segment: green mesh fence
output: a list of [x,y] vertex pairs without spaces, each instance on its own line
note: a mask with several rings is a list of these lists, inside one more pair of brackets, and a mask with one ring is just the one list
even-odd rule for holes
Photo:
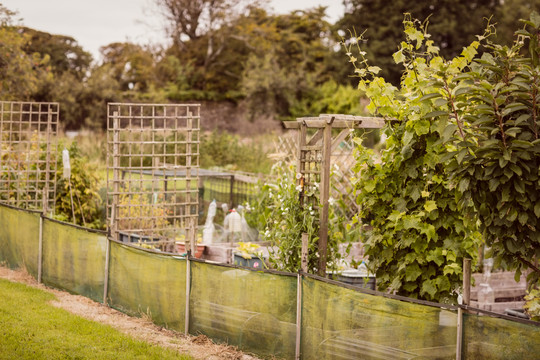
[[183,332],[185,327],[186,279],[186,261],[169,255],[156,254],[117,243],[111,241],[108,292],[108,301],[109,305],[130,315],[139,316],[145,314],[151,317],[152,321],[167,328]]
[[43,231],[43,255],[42,280],[45,284],[85,296],[99,302],[103,301],[103,294],[105,263],[107,240],[105,235],[85,230],[71,225],[58,223],[44,218]]
[[463,337],[464,341],[463,352],[463,359],[499,359],[503,360],[534,359],[540,359],[540,326],[536,325],[516,322],[504,319],[475,315],[477,314],[464,314],[464,328]]
[[38,267],[39,224],[40,220],[40,214],[11,208],[0,205],[0,262],[5,264],[12,269],[19,268],[25,268],[32,276],[37,277]]
[[[368,294],[309,277],[302,279],[302,320],[301,359],[455,359],[457,315],[455,311]],[[295,356],[296,308],[297,291],[296,277],[191,261],[190,333],[196,335],[202,333],[217,341],[227,343],[262,356],[291,359]],[[111,242],[109,268],[108,305],[136,317],[146,313],[156,323],[181,332],[185,330],[186,274],[186,261],[170,255],[151,252]],[[104,235],[43,218],[42,279],[46,284],[102,301],[103,293],[107,240]],[[540,326],[533,323],[521,322],[469,313],[463,316],[463,359],[540,359]],[[0,262],[12,268],[25,268],[32,275],[37,277],[40,215],[0,205]]]
[[190,334],[202,333],[215,340],[237,346],[241,349],[254,352],[262,356],[272,355],[285,358],[294,358],[295,350],[296,294],[296,277],[240,269],[232,267],[220,266],[196,262],[191,262],[192,281],[190,303]]
[[371,295],[309,278],[303,278],[302,358],[309,359],[455,359],[457,316],[456,312],[444,310],[438,308]]

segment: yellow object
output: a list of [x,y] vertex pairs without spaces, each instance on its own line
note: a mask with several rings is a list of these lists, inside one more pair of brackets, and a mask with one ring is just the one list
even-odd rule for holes
[[260,257],[262,256],[262,252],[259,250],[257,250],[261,247],[257,244],[254,244],[250,242],[239,242],[237,248],[235,249],[237,254],[241,256],[245,259],[250,259],[255,256]]

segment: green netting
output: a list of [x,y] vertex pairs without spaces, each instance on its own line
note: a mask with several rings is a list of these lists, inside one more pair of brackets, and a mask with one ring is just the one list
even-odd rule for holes
[[44,218],[43,231],[43,256],[42,279],[45,284],[88,297],[99,302],[103,301],[103,293],[105,266],[105,258],[107,242],[105,235],[92,232],[72,226],[55,222]]
[[38,259],[39,229],[40,215],[37,213],[33,213],[21,210],[14,209],[0,205],[0,263],[4,263],[12,269],[19,268],[25,268],[32,276],[37,277]]
[[363,293],[309,278],[303,278],[303,288],[302,338],[301,342],[303,359],[348,359],[352,358],[365,359],[455,359],[457,313],[437,308]]
[[183,332],[185,328],[186,278],[186,260],[178,259],[168,255],[161,255],[130,247],[111,241],[109,273],[108,303],[113,307],[136,317],[145,314],[151,317],[152,321],[167,328]]
[[504,319],[482,316],[471,314],[464,314],[463,353],[463,359],[499,359],[503,360],[520,359],[540,359],[540,326],[516,322]]
[[295,277],[253,271],[204,263],[191,262],[192,281],[190,303],[190,334],[202,333],[215,340],[237,346],[241,349],[254,352],[261,356],[272,355],[277,357],[294,358],[295,351],[296,307],[296,281]]

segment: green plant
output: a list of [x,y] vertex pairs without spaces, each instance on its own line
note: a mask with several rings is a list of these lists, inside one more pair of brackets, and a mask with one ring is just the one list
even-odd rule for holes
[[262,252],[258,249],[260,249],[260,245],[249,242],[239,242],[238,245],[235,250],[237,254],[241,256],[245,259],[250,259],[254,257],[262,257]]
[[90,228],[101,229],[105,228],[105,221],[102,210],[103,202],[98,192],[99,190],[100,179],[96,172],[94,165],[90,164],[86,158],[82,157],[76,142],[73,142],[69,147],[71,174],[69,178],[63,179],[63,165],[62,156],[58,156],[56,180],[57,178],[56,191],[55,218],[59,220],[66,221]]
[[[1,195],[1,199],[9,204],[19,207],[34,207],[41,208],[42,197],[44,188],[49,185],[46,180],[47,147],[40,138],[39,134],[34,130],[27,139],[23,134],[15,134],[11,135],[5,131],[2,135],[1,144],[2,156],[1,160],[2,166],[0,177],[2,181],[3,191]],[[49,179],[51,182],[55,179]]]
[[530,289],[525,297],[526,303],[524,306],[524,308],[531,319],[536,321],[540,321],[540,289]]
[[479,218],[486,243],[491,249],[487,255],[494,257],[494,267],[502,266],[509,270],[515,270],[516,282],[525,270],[532,270],[527,277],[529,287],[539,283],[540,273],[538,262],[540,258],[540,70],[539,62],[540,50],[539,38],[540,15],[533,11],[529,21],[524,21],[526,27],[516,33],[518,37],[512,47],[498,45],[490,41],[486,42],[487,52],[470,66],[470,70],[460,76],[455,83],[455,98],[449,103],[452,116],[458,121],[447,125],[444,133],[452,135],[454,160],[450,169],[462,205],[472,201],[475,208],[464,207]]
[[0,304],[0,321],[2,325],[0,332],[0,359],[19,359],[23,360],[38,359],[109,359],[118,358],[121,351],[121,358],[130,359],[192,359],[188,356],[180,354],[175,350],[163,348],[141,341],[133,339],[110,326],[90,321],[51,304],[56,298],[53,294],[31,287],[0,279],[0,290],[2,297]]
[[362,104],[362,100],[366,98],[356,89],[349,85],[341,85],[332,80],[330,80],[313,89],[313,94],[304,97],[291,105],[290,110],[292,120],[298,117],[313,116],[317,116],[320,114],[338,114],[365,115],[364,108],[366,104]]
[[201,136],[200,151],[200,163],[203,168],[221,167],[233,170],[237,170],[256,173],[269,173],[271,167],[271,163],[268,158],[265,149],[261,146],[260,142],[241,141],[239,137],[226,132],[215,131]]
[[[150,194],[132,193],[134,194],[122,193],[119,197],[118,224],[119,230],[138,230],[143,235],[154,235],[158,232],[170,226],[167,216],[167,209],[163,206],[153,205],[150,199]],[[163,194],[159,194],[158,200],[163,202]]]
[[464,257],[476,259],[478,246],[481,242],[475,218],[465,216],[455,200],[455,192],[447,171],[449,147],[445,141],[448,112],[436,111],[447,105],[447,101],[432,101],[443,96],[437,85],[440,77],[458,75],[473,59],[478,42],[464,49],[462,55],[448,61],[438,55],[438,50],[427,32],[427,22],[421,23],[406,15],[404,22],[405,39],[394,56],[395,62],[403,64],[404,70],[399,89],[377,76],[380,68],[369,65],[360,46],[363,36],[356,36],[349,42],[345,44],[350,61],[355,67],[355,74],[360,77],[359,87],[370,99],[368,110],[377,115],[382,115],[388,119],[384,132],[387,137],[385,148],[378,159],[373,151],[362,146],[362,141],[358,139],[356,170],[358,174],[355,190],[361,209],[356,220],[367,226],[364,239],[365,253],[368,257],[370,270],[377,275],[378,290],[394,291],[401,295],[443,302],[455,302],[462,280],[462,261]]
[[[300,190],[296,184],[296,172],[294,166],[277,163],[272,170],[276,176],[275,182],[261,185],[258,198],[253,205],[253,209],[246,218],[249,225],[262,230],[262,239],[270,242],[273,246],[269,248],[271,265],[279,270],[295,272],[301,268],[302,233],[307,233],[309,238],[308,251],[308,273],[318,273],[318,262],[319,216],[318,211],[309,205],[302,206],[299,200]],[[335,220],[337,212],[331,210],[327,260],[329,270],[336,268],[341,255],[338,250],[339,243],[344,240],[344,230],[338,226],[343,226],[343,222]],[[317,196],[317,194],[305,194],[312,196]]]

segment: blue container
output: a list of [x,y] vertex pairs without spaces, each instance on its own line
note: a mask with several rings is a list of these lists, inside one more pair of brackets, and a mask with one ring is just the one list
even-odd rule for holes
[[258,269],[263,269],[264,265],[263,266],[263,261],[261,258],[254,256],[250,259],[246,259],[241,256],[242,255],[234,254],[234,258],[233,260],[235,265],[246,267],[248,267]]

